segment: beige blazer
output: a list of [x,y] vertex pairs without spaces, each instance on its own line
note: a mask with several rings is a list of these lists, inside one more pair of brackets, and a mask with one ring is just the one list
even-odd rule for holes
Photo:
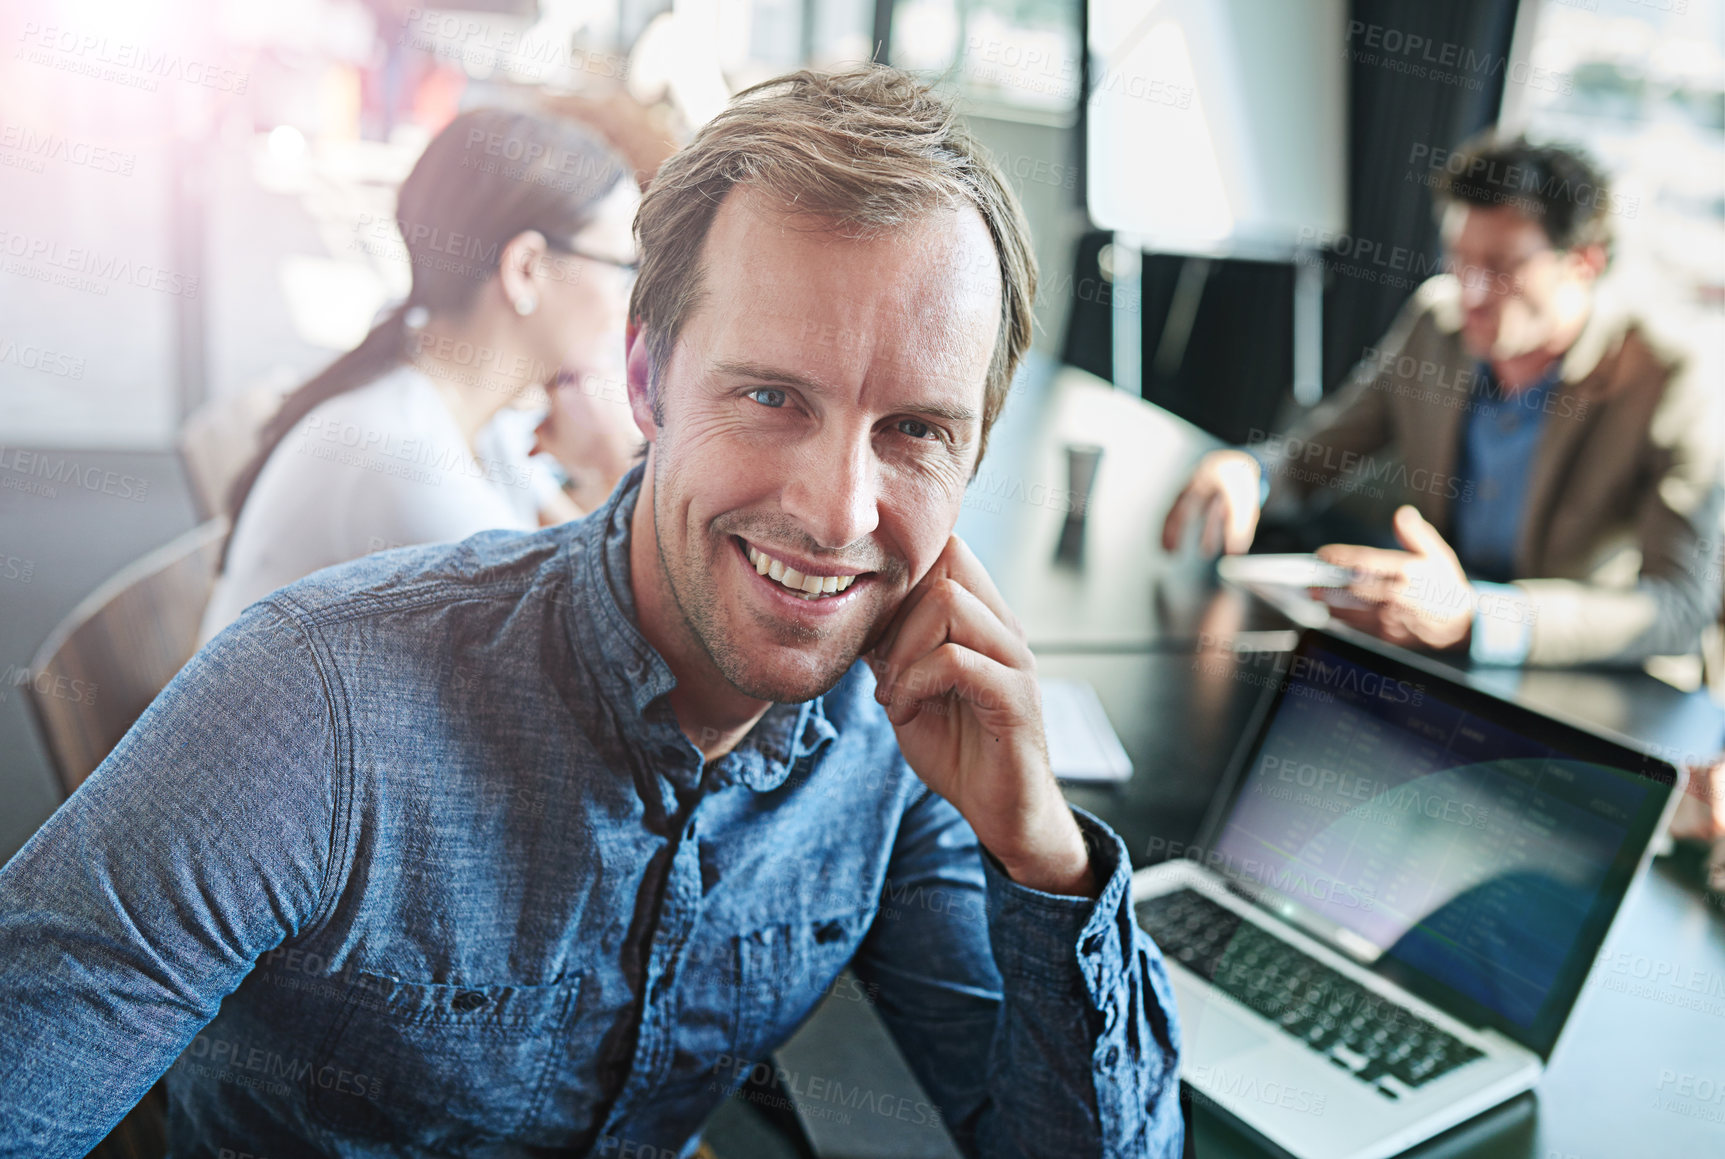
[[[1649,656],[1695,653],[1704,629],[1721,615],[1721,541],[1725,504],[1720,462],[1725,455],[1725,384],[1678,341],[1659,336],[1625,288],[1601,279],[1589,322],[1562,362],[1561,381],[1549,394],[1515,555],[1514,579],[1533,602],[1530,664],[1633,663]],[[1303,498],[1324,489],[1398,491],[1446,536],[1458,503],[1491,501],[1454,473],[1463,425],[1478,371],[1461,343],[1458,284],[1448,274],[1430,279],[1414,294],[1376,350],[1368,350],[1351,378],[1270,448],[1272,497]]]

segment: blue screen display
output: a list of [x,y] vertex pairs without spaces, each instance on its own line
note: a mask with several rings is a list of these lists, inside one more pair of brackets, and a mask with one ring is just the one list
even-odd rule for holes
[[1577,940],[1650,788],[1627,772],[1565,755],[1428,694],[1428,689],[1318,649],[1296,656],[1283,694],[1211,856],[1212,867],[1343,928],[1342,944],[1393,960],[1483,1004],[1519,1027],[1532,1025]]

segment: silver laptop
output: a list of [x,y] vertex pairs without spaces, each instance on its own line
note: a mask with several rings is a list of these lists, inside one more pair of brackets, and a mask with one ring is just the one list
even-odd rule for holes
[[1645,869],[1652,841],[1676,803],[1679,778],[1673,766],[1634,749],[1471,689],[1424,662],[1314,631],[1271,668],[1239,673],[1270,687],[1195,845],[1133,875],[1135,911],[1168,960],[1183,1030],[1182,1077],[1199,1098],[1298,1159],[1377,1159],[1400,1152],[1533,1086],[1538,1081],[1630,886]]

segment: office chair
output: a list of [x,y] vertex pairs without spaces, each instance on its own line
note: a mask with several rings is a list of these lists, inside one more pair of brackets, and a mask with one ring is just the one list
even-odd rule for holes
[[63,791],[68,797],[97,767],[163,687],[195,652],[200,621],[216,577],[219,554],[228,529],[225,518],[203,523],[122,569],[85,598],[50,634],[31,661],[28,700]]
[[212,519],[226,511],[228,489],[254,456],[260,432],[280,407],[284,394],[273,386],[264,385],[207,402],[191,414],[183,424],[177,447],[195,507],[202,519]]

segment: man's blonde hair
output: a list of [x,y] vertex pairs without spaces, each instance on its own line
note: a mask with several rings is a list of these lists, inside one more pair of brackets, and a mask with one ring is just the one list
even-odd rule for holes
[[747,88],[658,170],[639,207],[634,226],[643,261],[630,303],[630,315],[643,331],[652,365],[655,414],[659,413],[658,385],[685,322],[705,293],[699,255],[722,200],[739,184],[822,219],[849,235],[872,236],[916,220],[935,210],[971,205],[979,212],[993,239],[1001,281],[1001,317],[985,386],[980,456],[1016,370],[1030,343],[1037,269],[1022,208],[1000,171],[959,123],[952,106],[906,72],[879,65],[868,65],[837,73],[802,70]]

